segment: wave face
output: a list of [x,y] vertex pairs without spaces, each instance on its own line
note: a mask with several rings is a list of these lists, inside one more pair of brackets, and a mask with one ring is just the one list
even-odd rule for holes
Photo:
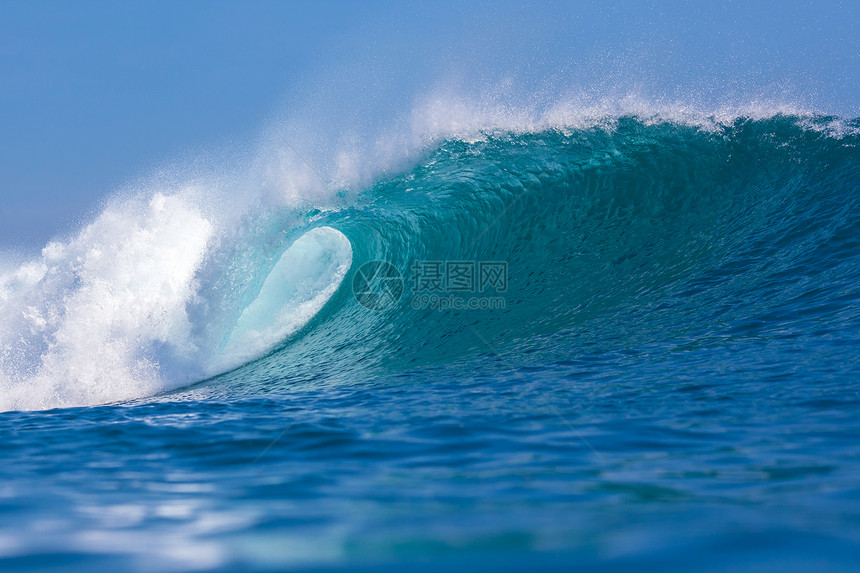
[[[803,367],[834,374],[845,371],[845,364],[827,364],[813,351],[820,343],[827,353],[840,352],[822,341],[837,337],[849,346],[858,336],[860,281],[860,158],[857,134],[835,137],[824,129],[826,117],[805,126],[795,117],[778,116],[759,120],[739,119],[716,128],[622,117],[590,128],[541,130],[533,133],[489,133],[474,141],[446,140],[429,152],[412,170],[379,182],[350,207],[324,215],[316,224],[334,227],[351,240],[353,266],[343,286],[309,328],[285,342],[283,348],[208,385],[209,390],[223,393],[281,391],[308,380],[338,382],[443,368],[452,375],[502,371],[551,365],[566,371],[585,358],[635,351],[653,353],[668,360],[687,351],[728,353],[740,343],[786,344],[786,354],[773,355],[767,368],[789,370],[803,360]],[[414,276],[416,261],[505,261],[509,287],[502,295],[504,308],[489,310],[423,309]],[[405,292],[394,307],[378,311],[365,309],[350,291],[358,268],[370,260],[390,261],[404,277]],[[795,354],[798,343],[811,353],[805,358]],[[856,363],[850,352],[843,359]]]
[[[576,365],[583,357],[630,351],[653,352],[667,360],[677,352],[730,352],[739,342],[781,343],[792,349],[771,359],[796,365],[795,345],[814,347],[835,337],[842,341],[826,351],[837,355],[857,340],[860,287],[860,156],[856,122],[836,123],[836,118],[786,115],[704,124],[622,116],[600,118],[589,125],[478,130],[469,137],[445,137],[426,147],[411,167],[382,177],[359,194],[344,193],[324,204],[266,210],[231,227],[202,206],[205,192],[184,190],[118,201],[70,241],[49,244],[39,260],[6,273],[0,281],[2,409],[30,409],[95,404],[142,397],[207,379],[191,391],[231,396],[284,390],[307,381],[334,383],[439,368],[471,373],[479,362],[483,373],[539,365]],[[415,290],[415,264],[428,261],[504,262],[509,279],[500,308],[480,310],[422,308]],[[389,261],[401,274],[405,291],[389,309],[369,310],[352,294],[356,274],[367,261]],[[815,359],[802,367],[837,374],[846,368]]]

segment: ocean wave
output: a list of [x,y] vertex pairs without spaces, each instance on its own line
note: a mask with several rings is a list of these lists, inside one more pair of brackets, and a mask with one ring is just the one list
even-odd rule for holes
[[[474,358],[493,351],[520,365],[563,361],[587,354],[653,347],[660,351],[723,344],[737,337],[791,337],[817,330],[858,331],[860,168],[858,122],[775,105],[701,112],[681,106],[654,106],[631,98],[610,104],[558,104],[538,112],[474,105],[434,96],[415,109],[406,130],[373,143],[373,151],[339,152],[329,181],[304,162],[254,164],[254,177],[141,189],[116,199],[72,238],[49,243],[37,259],[8,269],[0,278],[0,409],[34,409],[98,404],[150,396],[206,379],[190,391],[236,394],[287,390],[294,383],[339,383],[427,368],[469,366]],[[504,263],[508,283],[496,293],[504,308],[432,308],[414,304],[416,264],[429,263]],[[367,308],[353,292],[357,273],[370,261],[388,261],[402,278],[402,294],[387,308]]]

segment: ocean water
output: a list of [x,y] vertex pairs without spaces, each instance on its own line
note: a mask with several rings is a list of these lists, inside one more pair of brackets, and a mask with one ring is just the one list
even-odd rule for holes
[[305,163],[294,163],[292,184],[280,184],[278,168],[261,167],[252,186],[194,178],[121,194],[71,237],[49,243],[38,257],[6,263],[0,278],[0,568],[5,571],[46,570],[507,570],[857,570],[860,553],[860,120],[779,111],[722,117],[624,113],[444,128],[369,175],[334,183]]

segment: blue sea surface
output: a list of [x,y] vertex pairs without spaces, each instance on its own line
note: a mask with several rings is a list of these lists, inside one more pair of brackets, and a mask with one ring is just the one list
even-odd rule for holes
[[[26,317],[4,341],[0,370],[7,379],[0,423],[0,569],[5,571],[182,570],[544,570],[857,571],[860,558],[860,120],[778,115],[702,125],[621,115],[586,127],[486,132],[476,138],[448,138],[431,144],[410,164],[321,206],[307,204],[257,217],[242,234],[195,260],[189,277],[120,297],[123,279],[94,280],[97,257],[77,243],[93,240],[99,223],[69,245],[46,250],[43,269],[3,278],[2,317]],[[164,196],[153,201],[147,226],[179,212],[184,228],[216,233]],[[127,396],[128,371],[145,380],[157,368],[165,386]],[[126,323],[148,325],[162,308],[182,311],[170,328],[123,329]],[[105,335],[88,346],[74,336]],[[480,275],[492,263],[505,274]]]

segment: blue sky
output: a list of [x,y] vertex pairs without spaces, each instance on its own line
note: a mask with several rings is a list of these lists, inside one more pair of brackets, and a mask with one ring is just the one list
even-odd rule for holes
[[0,1],[0,247],[36,249],[53,235],[70,231],[97,209],[99,200],[132,179],[194,150],[252,142],[263,129],[258,114],[268,117],[305,108],[315,98],[327,98],[348,117],[383,116],[408,109],[415,98],[447,75],[455,75],[476,93],[502,78],[512,79],[523,102],[533,93],[568,94],[598,86],[642,90],[651,97],[693,101],[702,106],[765,97],[791,100],[803,106],[851,117],[860,115],[860,2],[552,2],[416,3],[380,2],[49,2]]

